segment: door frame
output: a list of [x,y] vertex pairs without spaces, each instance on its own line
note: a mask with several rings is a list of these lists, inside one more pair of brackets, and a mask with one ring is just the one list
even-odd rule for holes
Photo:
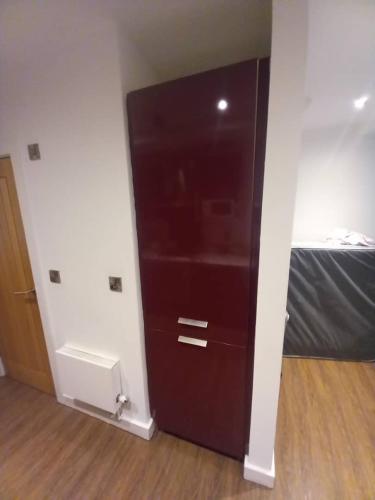
[[43,282],[43,276],[42,267],[40,262],[38,249],[34,235],[33,229],[32,212],[29,201],[23,172],[24,164],[20,158],[15,161],[17,154],[1,154],[0,159],[9,159],[12,169],[15,181],[15,185],[24,229],[25,237],[35,288],[37,292],[37,299],[45,342],[56,396],[58,401],[62,401],[62,396],[58,380],[55,359],[56,342],[52,333],[51,323],[48,311],[48,301]]

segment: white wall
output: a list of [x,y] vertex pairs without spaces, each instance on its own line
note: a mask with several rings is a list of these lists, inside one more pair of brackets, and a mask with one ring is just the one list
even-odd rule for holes
[[273,13],[270,94],[262,217],[255,350],[251,424],[250,429],[249,453],[245,460],[245,478],[267,485],[272,487],[275,473],[273,460],[284,332],[291,240],[301,131],[304,94],[307,27],[307,2],[303,0],[273,0]]
[[[123,92],[150,84],[153,77],[152,71],[126,40],[122,38],[120,52],[115,27],[110,21],[70,2],[27,2],[4,2],[1,8],[0,93],[0,154],[11,154],[19,194],[33,270],[52,367],[54,349],[67,342],[101,354],[121,358],[123,385],[132,403],[126,417],[146,423],[150,420],[143,339],[143,324],[140,300],[132,194],[129,173],[130,167],[123,110]],[[42,159],[33,163],[27,159],[27,143],[39,142]],[[122,276],[124,292],[120,294],[109,291],[108,275]],[[48,277],[48,269],[61,270],[62,285],[50,284]],[[58,381],[54,372],[57,394],[61,397]]]
[[[293,240],[323,240],[336,227],[346,227],[375,237],[374,201],[373,188],[375,181],[375,172],[373,165],[375,154],[375,108],[374,95],[375,73],[374,57],[375,49],[374,24],[375,16],[375,2],[351,0],[309,0],[309,13],[308,48],[306,66],[306,98],[303,122],[303,139],[298,182]],[[352,101],[362,95],[369,95],[370,99],[363,110],[355,110]]]
[[374,161],[375,157],[375,133],[364,133],[356,127],[337,127],[332,129],[324,128],[304,131],[303,135],[301,160],[299,166],[298,182],[293,237],[295,241],[309,241],[324,240],[335,227],[343,227],[364,233],[375,239],[375,199],[374,195],[375,177]]

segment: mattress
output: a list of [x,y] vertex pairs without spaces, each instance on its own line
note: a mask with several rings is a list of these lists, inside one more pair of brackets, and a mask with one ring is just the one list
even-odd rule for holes
[[292,247],[289,281],[287,309],[289,317],[286,327],[284,343],[284,355],[306,357],[347,360],[362,360],[369,361],[375,359],[375,247],[350,247],[341,245],[335,246],[309,242]]

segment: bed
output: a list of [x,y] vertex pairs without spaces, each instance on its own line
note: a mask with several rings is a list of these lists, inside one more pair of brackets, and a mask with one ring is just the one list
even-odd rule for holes
[[287,322],[284,343],[284,356],[307,357],[342,360],[375,361],[375,247],[363,247],[310,243],[296,243],[292,247],[287,307],[289,318]]

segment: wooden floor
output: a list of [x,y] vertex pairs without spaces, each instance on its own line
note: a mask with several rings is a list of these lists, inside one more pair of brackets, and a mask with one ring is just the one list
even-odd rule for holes
[[374,365],[326,361],[286,359],[284,363],[276,451],[276,464],[277,478],[273,491],[242,480],[242,464],[233,460],[160,432],[149,443],[100,421],[58,404],[52,397],[5,378],[0,378],[0,499],[125,499],[215,499],[350,500],[375,499],[375,369]]

